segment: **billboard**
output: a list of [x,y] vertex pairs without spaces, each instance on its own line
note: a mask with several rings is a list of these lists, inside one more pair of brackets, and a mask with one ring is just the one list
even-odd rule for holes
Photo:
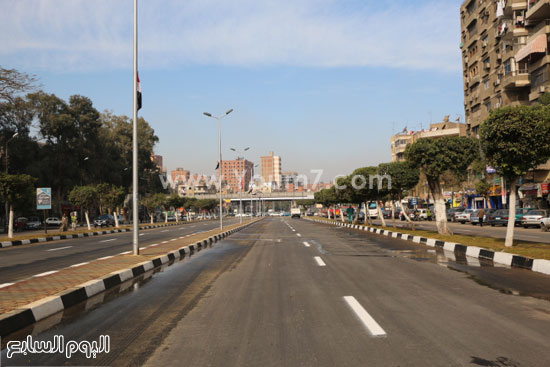
[[37,188],[36,196],[37,206],[37,210],[47,210],[51,209],[51,188]]

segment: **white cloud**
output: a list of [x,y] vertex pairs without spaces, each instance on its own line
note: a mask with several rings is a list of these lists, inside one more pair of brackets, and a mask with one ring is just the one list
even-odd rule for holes
[[[373,2],[342,6],[345,2],[334,0],[282,0],[278,1],[242,0],[156,0],[152,1],[140,1],[140,64],[142,68],[161,68],[192,64],[209,65],[265,66],[280,65],[315,67],[351,67],[374,66],[414,69],[435,69],[445,71],[455,71],[460,69],[458,4],[454,1],[414,2]],[[3,11],[0,15],[0,33],[3,37],[0,53],[3,66],[51,70],[68,70],[75,71],[132,68],[132,30],[133,0],[3,0]]]

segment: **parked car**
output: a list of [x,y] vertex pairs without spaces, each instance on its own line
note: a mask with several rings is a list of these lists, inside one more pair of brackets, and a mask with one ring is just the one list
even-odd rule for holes
[[509,210],[507,209],[501,209],[497,210],[487,217],[488,218],[487,223],[493,226],[499,225],[506,226],[508,222],[509,216]]
[[111,215],[102,215],[100,216],[94,220],[94,227],[101,227],[114,226],[114,217]]
[[516,218],[515,225],[518,226],[522,225],[521,221],[522,221],[524,215],[526,215],[529,211],[537,209],[535,208],[516,208]]
[[549,216],[548,210],[540,209],[536,209],[530,211],[522,217],[521,221],[521,225],[525,228],[527,228],[531,226],[536,227],[540,227],[541,223],[541,219]]
[[38,217],[29,217],[29,219],[26,224],[26,228],[29,229],[40,229],[42,225],[42,223]]
[[45,220],[47,226],[61,226],[62,222],[58,217],[50,217]]
[[475,211],[472,209],[466,209],[463,211],[459,212],[455,212],[455,221],[460,223],[463,224],[467,222],[470,222],[471,218],[471,214]]
[[447,210],[446,215],[447,213],[447,220],[450,221],[455,222],[455,215],[456,213],[464,211],[466,209],[463,207],[455,207]]
[[[475,209],[470,216],[470,221],[472,225],[476,225],[479,224],[479,219],[478,212],[479,214],[479,209]],[[487,224],[488,217],[497,210],[495,209],[485,209],[485,213],[486,213],[483,219],[484,224]]]
[[550,231],[550,217],[545,217],[547,218],[541,218],[540,222],[540,226],[542,231]]
[[421,209],[416,209],[416,211],[413,211],[410,216],[412,220],[428,220],[427,209],[423,208],[419,208]]

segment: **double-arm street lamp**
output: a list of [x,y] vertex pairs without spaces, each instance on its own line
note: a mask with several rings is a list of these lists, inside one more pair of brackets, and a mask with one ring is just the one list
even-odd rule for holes
[[[243,166],[244,170],[241,170],[239,173],[239,210],[240,218],[239,222],[242,223],[242,218],[243,214],[242,207],[242,200],[243,180],[243,174],[245,174],[246,169],[245,165],[244,165],[246,161],[244,159],[244,152],[248,151],[251,148],[247,147],[241,151],[237,150],[234,148],[230,148],[230,151],[231,150],[242,156],[243,162]],[[239,157],[236,158],[239,159]]]
[[220,198],[219,197],[220,213],[220,229],[223,229],[223,213],[222,190],[222,163],[221,140],[221,119],[231,113],[234,109],[230,109],[223,115],[218,117],[211,114],[207,112],[204,112],[204,115],[215,119],[218,121],[218,139],[219,161],[218,174]]

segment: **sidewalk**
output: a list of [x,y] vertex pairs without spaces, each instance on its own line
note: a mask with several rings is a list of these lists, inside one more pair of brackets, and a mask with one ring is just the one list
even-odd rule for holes
[[17,329],[39,320],[92,296],[106,289],[119,284],[178,257],[182,257],[194,250],[220,239],[259,220],[254,220],[241,224],[236,224],[225,227],[223,231],[217,229],[172,239],[158,244],[151,245],[140,251],[139,257],[129,254],[110,256],[58,270],[37,275],[31,278],[0,288],[0,333],[4,335]]

